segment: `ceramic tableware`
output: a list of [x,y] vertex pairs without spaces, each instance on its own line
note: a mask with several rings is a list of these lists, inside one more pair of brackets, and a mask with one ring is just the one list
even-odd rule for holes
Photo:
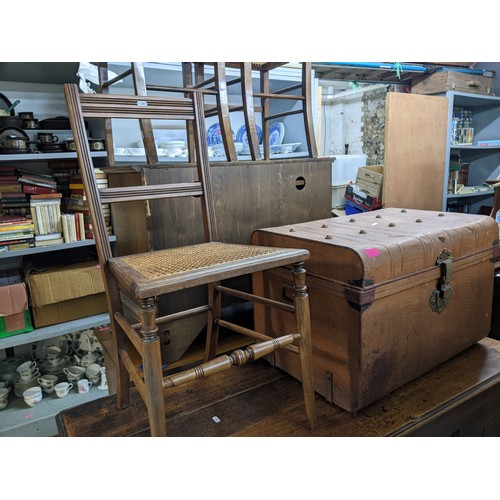
[[82,379],[77,381],[77,389],[79,394],[84,394],[88,392],[89,392],[91,385],[92,387],[92,382],[91,382],[87,379]]
[[41,387],[44,393],[51,394],[54,392],[54,388],[59,379],[58,376],[51,374],[45,374],[38,378],[37,380]]
[[28,406],[33,407],[37,405],[41,402],[43,397],[41,388],[37,386],[38,387],[32,387],[27,389],[23,392],[23,396],[24,400]]
[[62,398],[67,396],[69,392],[73,387],[73,384],[68,382],[61,382],[57,384],[54,387],[57,397]]

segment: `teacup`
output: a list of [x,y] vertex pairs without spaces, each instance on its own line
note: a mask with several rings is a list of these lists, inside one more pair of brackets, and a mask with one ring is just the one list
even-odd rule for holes
[[57,384],[56,384],[54,388],[57,396],[60,398],[67,396],[69,392],[73,387],[73,384],[68,382],[61,382]]
[[0,399],[7,399],[9,394],[11,390],[11,388],[9,387],[7,388],[0,388]]
[[101,366],[99,364],[95,363],[93,363],[86,368],[85,373],[88,379],[90,377],[94,377],[100,374],[101,369],[100,371]]
[[51,374],[47,374],[38,378],[37,380],[40,385],[44,393],[50,394],[54,392],[54,387],[58,380],[58,376],[56,375]]
[[83,376],[85,372],[85,368],[80,366],[71,366],[67,368],[62,369],[64,370],[62,371],[66,374],[68,382],[75,382],[81,379]]
[[38,387],[32,387],[27,389],[23,392],[23,396],[24,400],[28,406],[33,407],[39,404],[42,400],[42,390],[41,388],[37,386]]
[[39,368],[36,368],[36,369],[28,371],[21,372],[20,376],[22,381],[27,382],[33,380],[38,376],[40,372]]
[[49,361],[57,359],[61,354],[61,350],[62,349],[57,346],[53,345],[52,346],[48,346],[45,350],[46,350],[46,356]]
[[89,392],[91,385],[92,387],[92,382],[91,382],[87,379],[80,379],[82,380],[78,380],[77,385],[78,393],[80,394],[84,394],[88,392]]
[[94,385],[98,385],[101,380],[101,375],[100,373],[94,376],[88,376],[88,380]]
[[52,133],[38,133],[38,141],[41,143],[49,144],[58,142],[59,138]]
[[37,365],[35,361],[26,361],[17,367],[16,370],[20,375],[22,372],[34,370],[37,366]]

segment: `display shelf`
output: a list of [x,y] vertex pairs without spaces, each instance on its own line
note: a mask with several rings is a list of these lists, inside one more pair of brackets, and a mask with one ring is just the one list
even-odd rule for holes
[[96,315],[90,316],[66,322],[39,328],[32,331],[0,339],[0,349],[5,349],[22,345],[28,344],[62,335],[79,331],[83,329],[95,327],[108,324],[110,320],[108,312]]
[[[0,154],[0,162],[6,161],[10,162],[21,161],[38,161],[53,160],[76,159],[77,157],[76,152],[39,153],[13,154]],[[102,151],[90,153],[92,157],[106,157],[107,153]]]
[[450,149],[452,150],[450,151],[457,150],[480,150],[485,152],[490,151],[495,152],[499,150],[500,150],[500,145],[498,146],[482,146],[471,144],[473,145],[452,145]]
[[[117,155],[115,158],[116,164],[120,164],[146,163],[146,155]],[[296,151],[298,152],[289,153],[271,154],[270,159],[279,159],[296,158],[307,157],[308,153],[304,151]],[[187,163],[187,157],[177,157],[159,156],[159,161],[165,163]],[[211,163],[226,162],[225,156],[213,156],[209,158]],[[238,161],[251,161],[251,156],[249,155],[238,155]]]
[[474,197],[489,197],[494,195],[494,191],[492,190],[488,190],[490,191],[485,191],[470,193],[460,194],[448,194],[447,197],[449,199],[465,198]]
[[0,410],[0,437],[46,437],[57,436],[58,432],[55,418],[58,413],[66,409],[104,397],[109,395],[108,390],[102,390],[97,387],[91,387],[88,393],[84,394],[79,394],[75,386],[65,398],[58,398],[55,393],[49,394],[43,393],[43,398],[39,405],[33,407],[29,407],[22,398],[15,396],[12,391],[9,395],[9,404],[4,410]]
[[[447,143],[445,165],[445,175],[443,189],[443,210],[450,208],[449,203],[453,206],[459,200],[467,197],[471,213],[477,213],[484,208],[482,203],[493,196],[493,191],[461,194],[454,195],[448,194],[448,190],[450,171],[450,163],[455,162],[469,164],[467,184],[481,186],[485,180],[497,177],[500,173],[500,145],[478,145],[483,141],[499,140],[500,112],[500,97],[466,93],[462,92],[449,91],[444,94],[448,99],[448,120]],[[469,145],[465,144],[452,144],[452,124],[456,107],[461,107],[472,112],[472,126],[474,130],[474,143]]]
[[[42,246],[5,252],[0,252],[0,259],[4,259],[40,253],[44,253],[62,250],[68,250],[74,248],[83,247],[88,246],[95,245],[95,240],[88,239],[86,240],[82,240],[69,243],[65,243],[58,245],[52,245]],[[109,237],[110,242],[115,242],[117,238],[113,235]]]

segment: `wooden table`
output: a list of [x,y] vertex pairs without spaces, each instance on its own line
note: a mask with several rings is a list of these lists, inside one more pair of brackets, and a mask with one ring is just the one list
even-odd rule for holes
[[[299,383],[285,373],[263,361],[244,366],[239,369],[219,374],[192,385],[181,386],[170,390],[166,399],[167,409],[167,432],[169,436],[315,436],[320,437],[351,436],[500,436],[500,341],[486,338],[457,356],[353,415],[317,396],[318,428],[314,431],[308,430]],[[56,418],[60,436],[149,436],[149,430],[144,406],[137,393],[133,390],[130,407],[119,412],[114,406],[114,395],[63,411]]]

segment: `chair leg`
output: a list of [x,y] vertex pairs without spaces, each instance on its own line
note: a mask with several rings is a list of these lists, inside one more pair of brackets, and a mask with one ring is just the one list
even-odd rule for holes
[[311,429],[316,428],[316,415],[315,396],[313,376],[312,349],[311,330],[308,289],[305,283],[306,272],[303,266],[303,262],[293,264],[292,273],[294,285],[293,295],[295,308],[296,322],[297,331],[301,336],[299,343],[299,351],[302,379],[302,384],[305,408]]
[[142,325],[140,332],[142,340],[142,359],[144,378],[146,399],[151,433],[151,436],[166,436],[165,409],[163,387],[163,378],[160,339],[157,333],[158,329],[155,323],[157,309],[153,297],[140,301],[139,314]]
[[207,332],[205,350],[204,361],[206,362],[216,357],[216,351],[218,343],[219,331],[219,326],[217,321],[220,317],[221,311],[221,293],[216,290],[216,285],[220,285],[220,282],[208,284],[208,301],[210,308],[208,315]]

